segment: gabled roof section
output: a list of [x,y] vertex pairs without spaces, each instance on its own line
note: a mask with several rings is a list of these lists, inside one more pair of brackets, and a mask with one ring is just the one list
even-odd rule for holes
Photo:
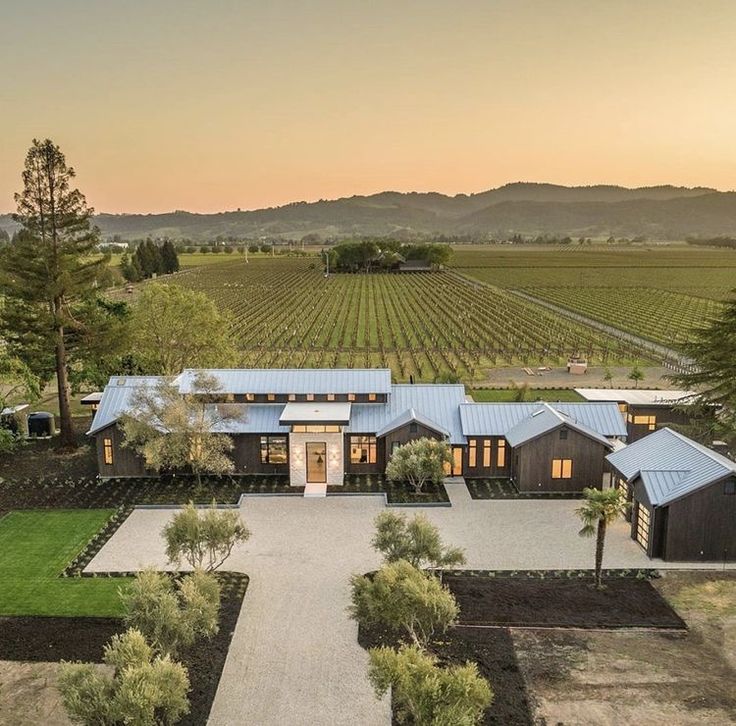
[[376,432],[376,437],[382,437],[396,430],[413,422],[417,423],[448,438],[450,437],[450,432],[446,429],[432,420],[418,412],[413,408],[409,408],[394,419],[386,424]]
[[90,428],[87,434],[92,435],[116,422],[120,416],[129,410],[135,391],[143,387],[155,386],[163,378],[158,376],[115,376],[110,378],[108,383],[104,390]]
[[651,503],[656,506],[665,505],[727,477],[736,475],[736,462],[668,428],[662,428],[606,457],[610,464],[630,483],[640,477]]
[[607,438],[591,428],[579,423],[569,416],[557,410],[547,403],[541,403],[536,410],[505,433],[505,437],[510,446],[517,447],[555,430],[566,427],[579,432],[583,435],[596,441],[611,449],[612,445]]
[[[479,436],[505,436],[513,428],[543,406],[542,402],[500,403],[463,403],[460,407],[460,413],[462,432],[466,437]],[[617,437],[622,438],[627,436],[626,424],[616,402],[582,402],[580,403],[555,403],[547,404],[556,411],[572,419],[579,425],[587,428],[607,438]]]
[[195,386],[196,377],[202,373],[213,376],[219,382],[219,390],[224,393],[237,394],[310,394],[346,394],[350,393],[363,394],[388,394],[391,389],[391,373],[389,369],[186,369],[175,379],[182,393],[196,393]]

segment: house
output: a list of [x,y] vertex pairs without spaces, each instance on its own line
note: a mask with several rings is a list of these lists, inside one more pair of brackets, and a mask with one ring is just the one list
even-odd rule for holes
[[666,425],[680,425],[689,423],[690,417],[683,407],[694,401],[697,395],[693,392],[680,390],[611,389],[577,388],[574,390],[587,401],[608,402],[616,402],[627,421],[627,441],[631,443]]
[[607,460],[613,471],[615,485],[625,490],[630,503],[631,537],[643,547],[648,556],[677,561],[736,561],[736,462],[670,429],[665,427],[607,456]]
[[578,492],[587,487],[602,487],[605,481],[605,456],[621,444],[626,435],[626,427],[617,405],[610,403],[467,403],[460,407],[462,431],[468,441],[463,470],[465,477],[510,477],[521,492]]
[[[451,475],[512,478],[523,491],[578,491],[587,486],[603,486],[606,456],[626,434],[625,424],[616,403],[543,404],[539,403],[468,403],[463,384],[392,384],[390,370],[356,369],[232,369],[203,371],[217,379],[218,393],[199,391],[197,382],[200,371],[186,370],[171,382],[182,395],[205,396],[205,406],[219,408],[218,431],[233,436],[235,474],[277,474],[289,477],[291,484],[343,484],[344,474],[383,473],[393,450],[410,441],[425,436],[447,441],[452,447]],[[149,476],[142,458],[125,446],[118,419],[129,409],[137,388],[159,384],[158,377],[112,377],[105,388],[88,434],[95,437],[100,477]]]

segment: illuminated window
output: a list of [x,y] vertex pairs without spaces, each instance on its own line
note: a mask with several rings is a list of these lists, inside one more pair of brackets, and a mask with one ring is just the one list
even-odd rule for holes
[[348,399],[348,401],[355,401],[356,397],[354,393],[349,393],[347,397]]
[[477,466],[477,441],[474,439],[469,439],[469,448],[468,463],[469,467],[474,468]]
[[572,459],[552,459],[552,479],[568,479],[572,478]]
[[492,457],[491,440],[484,440],[483,445],[483,467],[487,468],[491,467],[491,455]]
[[648,548],[650,528],[650,511],[646,507],[639,503],[637,504],[636,531],[636,540],[645,550]]
[[235,398],[234,394],[230,393],[226,395],[226,402],[234,402]]
[[314,401],[315,397],[314,394],[310,393],[306,395],[306,400],[309,401]]
[[505,467],[506,459],[506,444],[505,440],[498,440],[497,457],[497,467],[501,468]]
[[628,413],[628,405],[625,403],[619,403],[618,406],[620,412],[624,414]]
[[272,393],[268,393],[270,394],[267,394],[267,400],[270,401],[275,401],[276,396]]
[[633,417],[633,423],[636,425],[646,425],[649,431],[653,431],[656,427],[656,416],[652,415],[637,415]]
[[255,397],[253,393],[247,393],[245,397],[247,401],[254,401]]
[[352,464],[375,464],[377,459],[376,456],[376,436],[350,436],[350,460]]
[[334,393],[330,393],[328,394],[327,395],[327,400],[330,401],[335,401],[335,395]]
[[314,424],[310,425],[296,424],[292,426],[292,432],[297,433],[339,433],[341,429],[339,425],[320,425]]
[[296,394],[291,393],[291,394],[288,395],[288,400],[291,401],[295,401],[296,399]]
[[113,465],[113,452],[112,439],[106,437],[103,441],[103,447],[104,463],[107,465]]
[[375,393],[370,393],[368,397],[368,400],[371,401],[376,401],[377,399],[377,397]]
[[266,464],[286,464],[288,461],[288,450],[287,437],[283,436],[261,436],[260,443],[260,455],[261,463]]

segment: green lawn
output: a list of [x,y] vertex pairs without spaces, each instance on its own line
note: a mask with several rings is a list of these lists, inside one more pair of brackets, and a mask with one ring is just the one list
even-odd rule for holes
[[117,589],[127,581],[120,578],[61,578],[60,574],[71,560],[78,554],[112,514],[114,510],[93,510],[13,511],[0,520],[0,615],[91,616],[119,616],[123,613]]
[[[583,397],[571,389],[537,389],[529,388],[526,393],[526,401],[531,402],[539,400],[551,402],[575,402],[584,401]],[[511,402],[516,401],[519,391],[514,389],[470,389],[468,392],[476,402]]]

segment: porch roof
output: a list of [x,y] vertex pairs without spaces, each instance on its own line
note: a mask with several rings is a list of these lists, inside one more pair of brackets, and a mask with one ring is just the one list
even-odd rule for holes
[[279,420],[281,424],[337,424],[344,425],[350,423],[351,403],[347,402],[289,402],[284,407]]

